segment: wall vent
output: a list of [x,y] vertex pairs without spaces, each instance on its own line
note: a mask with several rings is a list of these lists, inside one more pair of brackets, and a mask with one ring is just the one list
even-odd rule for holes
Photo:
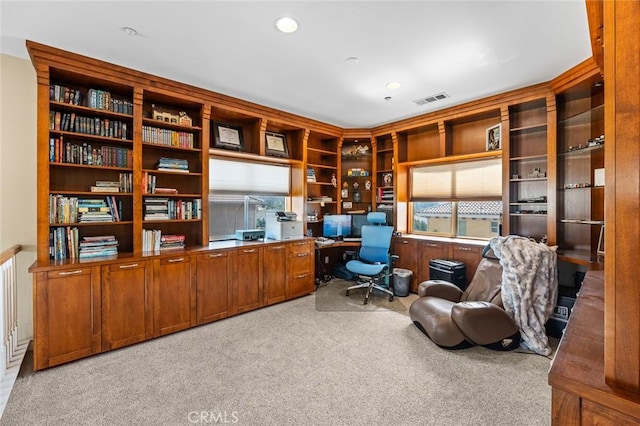
[[445,99],[450,97],[447,93],[443,92],[436,94],[422,98],[413,101],[417,104],[415,105],[421,106],[430,103]]

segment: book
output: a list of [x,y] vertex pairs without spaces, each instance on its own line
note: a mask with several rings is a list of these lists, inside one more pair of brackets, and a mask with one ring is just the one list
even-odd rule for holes
[[91,192],[120,192],[120,187],[100,186],[91,186],[90,189]]

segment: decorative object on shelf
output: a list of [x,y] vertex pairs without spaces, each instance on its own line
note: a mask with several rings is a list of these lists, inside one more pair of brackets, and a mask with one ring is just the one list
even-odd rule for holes
[[280,133],[270,132],[265,132],[266,150],[267,155],[275,156],[278,157],[289,158],[289,153],[285,135]]
[[365,189],[367,190],[371,190],[372,186],[372,184],[370,180],[367,180],[365,183]]
[[174,114],[170,112],[163,111],[159,108],[152,104],[152,118],[155,120],[174,124],[178,124],[180,116],[178,114]]
[[393,178],[393,174],[391,173],[385,173],[383,176],[383,180],[384,184],[389,186],[392,185]]
[[351,209],[353,206],[351,201],[344,201],[343,204],[343,209]]
[[355,157],[359,157],[368,154],[369,150],[369,146],[365,145],[357,145],[359,146],[354,146],[349,149],[346,149],[342,151],[342,155],[344,158]]
[[348,184],[349,183],[345,182],[343,183],[343,187],[341,191],[341,197],[344,198],[348,198],[349,194],[348,188]]
[[331,181],[331,185],[332,183],[333,187],[337,187],[337,179],[335,174],[332,174]]
[[542,178],[546,177],[546,172],[542,172],[541,169],[542,168],[534,168],[532,172],[533,173],[528,174],[528,177],[531,178]]
[[604,255],[605,253],[605,225],[602,225],[600,231],[597,248],[597,254],[600,255]]
[[588,141],[583,144],[582,144],[575,146],[569,146],[568,150],[569,152],[574,151],[590,148],[597,147],[603,145],[604,145],[604,135],[600,135],[602,136],[596,137],[597,138],[586,140]]
[[244,151],[244,144],[242,130],[240,126],[215,122],[213,122],[214,148],[220,148],[240,151]]
[[180,113],[179,111],[179,124],[185,126],[191,126],[193,125],[193,121],[192,120],[187,114],[185,111],[181,111]]
[[605,169],[603,168],[596,168],[598,169],[594,169],[594,175],[593,186],[596,187],[604,187],[605,185]]
[[363,177],[369,176],[369,171],[366,170],[361,168],[349,168],[347,172],[347,176],[354,177],[360,177],[365,176]]
[[493,126],[486,129],[486,151],[501,150],[501,124],[497,125]]
[[361,192],[357,190],[355,190],[353,194],[353,202],[360,202],[362,201]]
[[511,178],[514,179],[520,179],[520,175],[518,174],[512,174]]
[[360,189],[359,188],[360,184],[356,181],[353,184],[353,186],[354,190]]
[[316,177],[315,170],[311,167],[307,167],[307,182],[310,182],[315,183],[316,181]]

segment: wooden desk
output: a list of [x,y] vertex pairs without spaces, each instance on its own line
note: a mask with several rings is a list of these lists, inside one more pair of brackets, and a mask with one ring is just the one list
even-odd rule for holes
[[345,254],[350,250],[357,251],[361,245],[361,242],[357,241],[337,241],[331,244],[315,244],[316,258],[315,272],[316,280],[326,281],[332,274],[334,267],[340,262],[345,260]]
[[596,270],[591,270],[587,273],[548,375],[548,381],[552,388],[552,425],[583,425],[587,424],[616,425],[640,425],[640,394],[613,388],[606,384],[604,378],[604,271],[596,265]]

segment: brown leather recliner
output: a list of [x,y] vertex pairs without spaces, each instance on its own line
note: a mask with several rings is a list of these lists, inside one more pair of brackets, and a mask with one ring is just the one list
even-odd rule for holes
[[431,280],[420,283],[418,290],[419,298],[410,305],[410,317],[414,324],[439,346],[450,349],[461,349],[476,345],[482,345],[497,350],[511,350],[519,347],[520,341],[519,329],[512,318],[503,308],[501,296],[501,284],[502,268],[497,259],[484,257],[481,261],[471,282],[464,292],[455,285],[444,280]]

